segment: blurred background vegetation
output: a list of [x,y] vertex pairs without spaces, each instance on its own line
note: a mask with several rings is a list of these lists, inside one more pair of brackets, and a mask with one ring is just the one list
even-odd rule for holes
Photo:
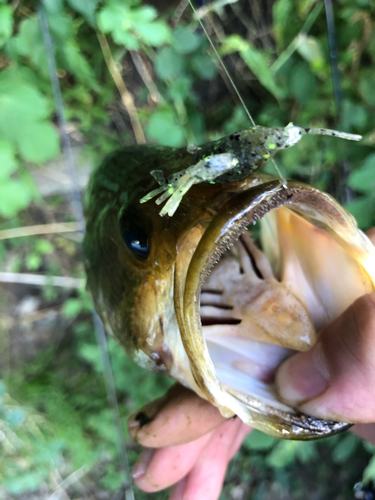
[[[7,499],[120,499],[123,480],[118,454],[116,431],[106,396],[101,359],[91,322],[90,303],[81,281],[84,276],[81,253],[69,199],[70,186],[62,153],[46,54],[35,1],[27,0],[0,1],[0,255],[3,270],[14,274],[36,274],[43,277],[44,286],[3,283],[0,299],[0,497]],[[89,172],[109,152],[122,145],[146,141],[175,146],[206,142],[251,125],[187,2],[120,0],[44,0],[53,43],[70,138],[78,167],[80,185],[84,190]],[[375,223],[375,6],[373,0],[337,0],[334,5],[341,89],[336,99],[331,76],[325,8],[322,0],[218,0],[195,7],[257,124],[273,127],[293,122],[301,126],[324,126],[364,135],[361,144],[320,137],[306,137],[303,143],[277,156],[277,163],[285,176],[301,179],[333,194],[354,214],[363,230]],[[247,440],[229,468],[221,499],[354,499],[353,485],[362,479],[375,480],[375,448],[348,433],[314,443],[279,441],[255,431]],[[171,381],[139,370],[110,339],[109,349],[123,423],[132,412],[166,390]],[[134,463],[140,449],[127,438],[130,463]],[[78,278],[73,285],[65,280],[60,287],[54,286],[54,276]],[[44,225],[32,236],[27,226]],[[166,492],[153,495],[157,499],[167,498]],[[147,496],[136,491],[137,500]]]

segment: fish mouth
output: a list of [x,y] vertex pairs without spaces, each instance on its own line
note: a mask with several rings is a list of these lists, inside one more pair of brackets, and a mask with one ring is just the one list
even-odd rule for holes
[[[358,297],[374,290],[374,248],[370,241],[359,231],[353,218],[328,195],[308,186],[289,181],[284,183],[276,179],[261,183],[234,196],[221,208],[198,240],[184,279],[180,279],[175,292],[181,337],[189,362],[198,393],[216,405],[225,416],[236,414],[246,423],[275,436],[293,439],[313,439],[338,432],[348,427],[348,423],[326,421],[302,414],[280,399],[274,383],[275,372],[282,361],[295,352],[311,348],[317,340],[317,332],[335,318]],[[261,219],[261,231],[262,251],[254,242],[246,228]]]

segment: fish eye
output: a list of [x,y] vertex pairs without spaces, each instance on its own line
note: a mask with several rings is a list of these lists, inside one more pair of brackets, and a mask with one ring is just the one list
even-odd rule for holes
[[125,211],[120,215],[119,222],[119,227],[121,238],[130,252],[139,260],[146,260],[149,255],[150,251],[149,233],[147,230],[147,224],[143,225],[142,222],[142,218],[137,214],[131,212]]

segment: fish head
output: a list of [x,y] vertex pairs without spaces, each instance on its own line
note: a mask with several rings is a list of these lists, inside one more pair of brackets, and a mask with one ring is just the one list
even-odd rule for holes
[[[253,175],[244,180],[220,185],[195,185],[186,194],[173,217],[160,217],[158,207],[153,200],[142,204],[138,201],[156,185],[149,172],[161,168],[166,177],[187,168],[191,161],[188,150],[149,146],[126,148],[112,155],[94,173],[90,183],[86,234],[84,243],[89,290],[107,331],[115,336],[137,363],[146,368],[166,373],[218,407],[224,416],[238,415],[244,422],[277,437],[293,439],[314,439],[348,428],[346,423],[325,421],[300,413],[280,399],[274,385],[274,375],[280,363],[294,352],[309,349],[316,341],[318,331],[340,314],[359,296],[375,290],[375,249],[371,242],[358,228],[354,218],[326,193],[307,185],[262,174]],[[255,244],[247,230],[261,220],[260,236],[262,250]]]

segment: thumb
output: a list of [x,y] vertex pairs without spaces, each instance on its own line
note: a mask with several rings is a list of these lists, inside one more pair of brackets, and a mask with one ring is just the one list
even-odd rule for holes
[[276,385],[281,398],[294,407],[307,414],[322,418],[350,422],[366,423],[375,421],[375,294],[369,294],[359,298],[335,320],[320,332],[318,342],[309,351],[297,353],[283,363],[276,374]]

